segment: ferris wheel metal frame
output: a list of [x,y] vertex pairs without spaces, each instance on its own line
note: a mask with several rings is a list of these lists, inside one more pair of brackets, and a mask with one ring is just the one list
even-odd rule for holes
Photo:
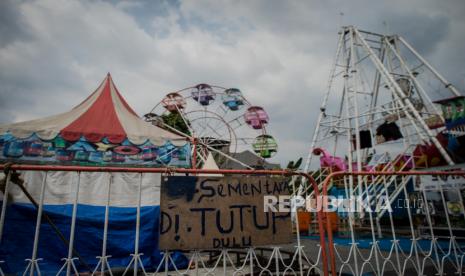
[[[145,116],[148,121],[170,130],[189,139],[192,145],[193,168],[205,163],[210,153],[215,154],[223,162],[235,162],[249,169],[254,169],[254,167],[239,160],[234,155],[238,149],[253,144],[253,149],[257,155],[261,155],[266,150],[270,152],[266,157],[260,156],[264,160],[277,152],[277,144],[272,136],[267,133],[268,116],[262,107],[252,105],[243,95],[239,89],[205,84],[203,83],[169,93],[159,102]],[[189,131],[190,135],[180,131],[164,122],[161,116],[172,113],[178,113]],[[242,137],[236,131],[246,125],[250,126],[256,137]],[[246,114],[252,115],[252,121],[256,116],[259,121],[249,122]],[[239,114],[227,115],[231,112]]]

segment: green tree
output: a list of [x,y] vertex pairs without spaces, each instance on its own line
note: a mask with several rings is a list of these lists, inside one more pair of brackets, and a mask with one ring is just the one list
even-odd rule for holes
[[[190,131],[188,126],[179,113],[175,112],[170,112],[172,113],[160,115],[164,123],[169,126],[189,136],[191,135]],[[189,124],[188,120],[187,123]]]

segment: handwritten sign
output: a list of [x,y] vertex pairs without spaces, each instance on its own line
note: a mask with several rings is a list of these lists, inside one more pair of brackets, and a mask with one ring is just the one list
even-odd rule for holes
[[291,217],[289,212],[264,212],[264,195],[289,195],[288,184],[283,178],[258,177],[229,177],[217,178],[182,176],[172,176],[162,181],[161,191],[160,236],[160,249],[165,250],[184,249],[182,250],[195,249],[233,248],[275,244],[282,244],[291,242],[292,235],[291,224]]

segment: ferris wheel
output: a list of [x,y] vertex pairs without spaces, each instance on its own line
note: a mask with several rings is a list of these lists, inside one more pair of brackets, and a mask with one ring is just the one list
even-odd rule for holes
[[247,164],[237,159],[237,153],[247,150],[251,150],[263,160],[272,157],[277,153],[278,145],[274,137],[267,133],[267,129],[270,119],[264,108],[250,103],[238,88],[227,88],[203,83],[169,93],[145,116],[146,120],[190,139],[192,143],[193,166],[202,167],[211,154],[214,158],[216,163],[220,166],[229,162],[234,162],[251,169],[261,164]]

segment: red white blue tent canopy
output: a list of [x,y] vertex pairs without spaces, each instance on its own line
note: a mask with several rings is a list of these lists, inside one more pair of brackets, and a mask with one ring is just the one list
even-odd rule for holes
[[89,142],[96,143],[101,141],[105,138],[111,143],[117,144],[121,143],[127,138],[132,144],[139,145],[149,141],[155,145],[163,145],[166,141],[170,141],[176,146],[180,146],[186,144],[186,139],[178,135],[144,121],[134,111],[123,98],[114,84],[110,74],[109,73],[97,89],[81,103],[68,112],[40,119],[4,125],[0,125],[0,134],[8,132],[16,138],[25,139],[35,133],[41,139],[46,140],[50,140],[60,134],[63,139],[70,142],[78,141],[82,136]]

